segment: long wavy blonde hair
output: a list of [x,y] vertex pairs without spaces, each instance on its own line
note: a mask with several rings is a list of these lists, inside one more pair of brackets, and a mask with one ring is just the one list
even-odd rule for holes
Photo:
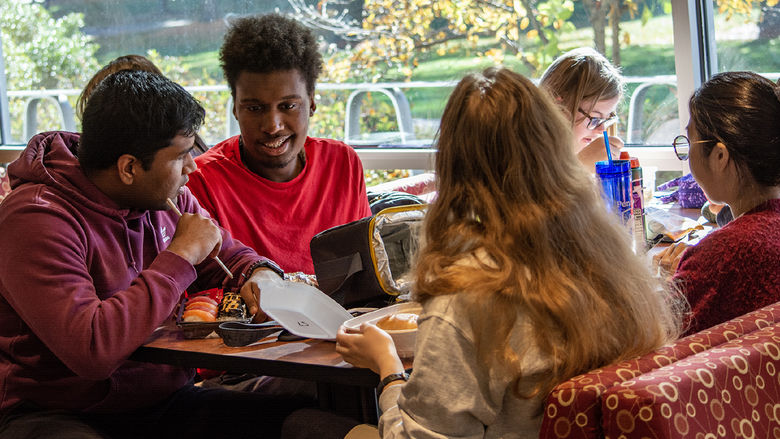
[[[679,316],[673,302],[650,272],[648,267],[631,249],[629,232],[609,214],[591,178],[574,156],[569,124],[546,92],[537,88],[531,81],[505,68],[489,68],[481,74],[469,74],[456,86],[445,108],[437,141],[436,171],[438,195],[426,215],[424,243],[418,255],[415,276],[415,294],[420,301],[443,294],[465,294],[469,301],[479,358],[487,367],[506,367],[515,377],[515,393],[526,398],[548,393],[558,383],[583,372],[651,350],[679,336]],[[520,360],[524,352],[515,352],[508,342],[519,314],[530,321],[535,341],[542,353],[553,360],[550,374],[536,378],[534,390],[522,394],[517,384],[523,375]],[[457,263],[465,258],[484,262],[477,268]]]

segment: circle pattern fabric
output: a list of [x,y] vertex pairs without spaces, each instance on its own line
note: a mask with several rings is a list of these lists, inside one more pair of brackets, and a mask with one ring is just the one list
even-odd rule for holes
[[[681,339],[642,356],[603,367],[575,377],[558,385],[547,398],[539,438],[544,439],[576,439],[604,437],[605,423],[601,416],[602,410],[618,409],[618,401],[605,399],[605,393],[610,389],[623,383],[643,383],[657,378],[664,383],[664,391],[669,395],[678,395],[682,384],[694,379],[714,383],[714,374],[706,375],[712,368],[706,364],[697,366],[690,370],[690,357],[706,352],[707,363],[711,365],[719,364],[709,358],[713,351],[730,342],[780,321],[780,302]],[[731,396],[729,392],[714,403],[704,386],[701,393],[694,393],[690,408],[684,406],[678,411],[671,404],[660,408],[671,420],[674,412],[685,415],[677,421],[681,429],[688,424],[688,431],[693,431],[687,410],[693,410],[700,415],[708,413],[710,409],[717,411],[724,420]],[[614,418],[628,429],[639,422],[649,422],[656,414],[648,407],[638,407],[629,420],[626,414]],[[773,375],[774,381],[766,379],[770,369],[774,375],[778,367],[774,362],[768,362],[762,367],[767,373],[760,374],[754,386],[759,396],[760,384],[765,388],[767,382],[778,383],[778,376]],[[735,368],[740,367],[743,371],[749,364],[744,353],[736,352],[738,358],[732,360]],[[686,373],[677,374],[666,368],[679,365],[686,368]],[[777,346],[771,343],[765,350],[772,353]],[[658,375],[646,376],[656,370]],[[727,431],[734,431],[729,424],[728,427]],[[780,347],[776,352],[780,358]],[[751,348],[742,346],[749,352]],[[646,437],[659,437],[654,434]],[[618,438],[621,433],[611,437]]]

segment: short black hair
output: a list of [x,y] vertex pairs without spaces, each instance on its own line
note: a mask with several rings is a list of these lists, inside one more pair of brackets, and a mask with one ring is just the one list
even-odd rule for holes
[[80,165],[86,172],[106,169],[115,164],[121,155],[130,154],[138,158],[145,169],[149,168],[157,151],[170,145],[174,137],[180,133],[186,136],[195,135],[205,119],[205,110],[192,95],[179,85],[161,75],[149,72],[124,70],[113,74],[105,78],[92,93],[85,107],[82,123],[82,132],[77,154]]
[[315,36],[312,31],[296,21],[278,14],[269,14],[239,18],[233,21],[225,36],[220,52],[221,66],[234,98],[235,96],[235,84],[241,72],[268,73],[283,70],[297,69],[303,75],[309,95],[313,93],[316,81],[322,69],[322,57],[319,52]]

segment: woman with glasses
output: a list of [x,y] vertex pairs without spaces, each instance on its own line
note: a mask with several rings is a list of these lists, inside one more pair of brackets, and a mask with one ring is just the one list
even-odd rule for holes
[[[591,48],[578,48],[563,54],[552,63],[544,73],[539,84],[548,91],[563,110],[572,125],[573,137],[579,161],[594,173],[595,162],[607,159],[603,136],[602,132],[617,121],[616,108],[622,97],[624,88],[624,81],[618,70],[602,55]],[[619,138],[612,136],[609,140],[612,156],[617,158],[624,142]]]
[[715,75],[693,94],[689,102],[690,120],[686,134],[676,137],[673,144],[678,159],[690,161],[691,173],[710,201],[730,206],[734,220],[710,234],[695,246],[687,248],[682,243],[671,246],[654,258],[662,270],[674,273],[673,278],[690,301],[692,317],[688,332],[693,333],[759,308],[780,301],[780,85],[752,72],[729,72]]

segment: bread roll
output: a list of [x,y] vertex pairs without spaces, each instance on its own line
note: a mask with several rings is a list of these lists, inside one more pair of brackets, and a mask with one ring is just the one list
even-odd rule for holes
[[384,330],[400,330],[417,329],[417,323],[418,315],[413,313],[399,313],[386,316],[376,322],[376,326]]

